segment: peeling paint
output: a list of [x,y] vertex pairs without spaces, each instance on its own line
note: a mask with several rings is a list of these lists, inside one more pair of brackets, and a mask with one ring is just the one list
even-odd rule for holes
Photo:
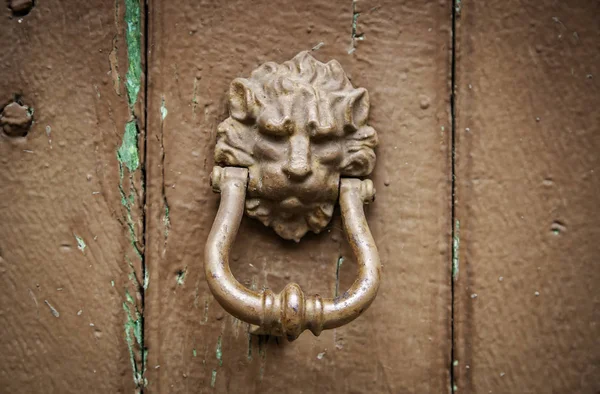
[[210,384],[213,389],[215,386],[216,381],[217,373],[216,369],[213,369],[212,372],[211,380]]
[[[147,271],[144,266],[143,245],[139,244],[135,218],[133,209],[136,205],[136,197],[137,193],[135,173],[140,167],[140,151],[138,145],[138,141],[140,133],[134,109],[141,88],[142,74],[141,7],[140,0],[124,0],[125,9],[124,13],[125,35],[127,50],[128,65],[124,84],[127,92],[130,115],[130,119],[125,125],[122,142],[116,153],[119,170],[119,190],[122,204],[124,208],[123,219],[129,233],[129,238],[133,251],[141,262],[142,272],[139,280],[134,265],[126,253],[125,260],[130,268],[129,277],[135,292],[138,297],[139,302],[132,296],[128,289],[125,289],[125,300],[122,305],[126,316],[124,326],[125,336],[132,368],[134,382],[138,388],[146,386],[147,382],[145,375],[148,353],[144,343],[144,323],[142,311],[144,291],[147,287],[149,279]],[[118,0],[116,4],[116,15],[118,15]],[[140,223],[144,221],[142,209]],[[143,190],[143,173],[141,180]],[[143,232],[143,227],[137,230]],[[125,173],[127,168],[127,177]]]
[[53,316],[57,318],[61,315],[60,314],[49,302],[50,301],[44,300],[45,303],[49,308]]
[[455,229],[453,239],[452,263],[452,277],[454,281],[458,278],[459,270],[459,259],[460,237],[460,224],[459,220],[456,220],[455,225]]
[[83,238],[79,237],[78,235],[74,235],[77,242],[78,248],[82,253],[84,252],[87,245],[86,244]]
[[143,286],[143,290],[147,290],[149,285],[149,272],[150,271],[146,270],[144,272]]
[[127,51],[129,64],[126,76],[126,86],[128,94],[130,108],[133,107],[137,100],[141,84],[142,67],[141,64],[141,36],[140,5],[139,0],[125,0],[125,13],[126,35]]
[[170,224],[170,219],[169,214],[170,216],[170,210],[168,205],[166,199],[164,199],[164,207],[165,211],[163,219],[164,230],[164,234],[165,238],[167,238],[169,234]]
[[462,9],[461,6],[461,0],[455,0],[454,5],[455,3],[455,15],[458,17],[460,17]]
[[356,11],[356,4],[358,0],[352,0],[352,14],[351,37],[351,45],[349,51],[348,49],[348,54],[352,54],[356,49],[356,41],[363,40],[365,39],[364,33],[357,33],[358,23],[358,19],[361,13]]
[[325,45],[325,43],[323,42],[319,42],[318,44],[313,47],[312,47],[311,51],[316,51],[320,49],[321,47]]
[[183,285],[185,282],[185,278],[187,274],[187,265],[183,270],[179,270],[176,275],[176,281],[177,285]]
[[168,114],[168,111],[165,104],[165,100],[164,97],[162,97],[160,110],[161,116],[161,121],[165,121],[164,120]]
[[122,143],[117,152],[117,157],[120,164],[125,165],[130,172],[134,172],[138,169],[140,162],[139,163],[138,141],[138,131],[136,121],[132,120],[125,125],[125,130]]
[[[134,384],[139,387],[148,384],[144,376],[146,367],[147,351],[144,346],[143,327],[143,316],[135,304],[135,301],[129,292],[126,289],[125,293],[126,297],[126,301],[121,304],[126,314],[126,321],[124,325],[125,336],[128,348],[130,360],[132,367]],[[136,357],[136,349],[139,348],[142,355],[141,365],[138,365]]]
[[[138,142],[138,130],[136,121],[132,120],[126,124],[123,138],[121,146],[117,149],[117,158],[119,166],[119,176],[120,174],[119,190],[121,198],[121,202],[126,211],[125,216],[125,220],[129,231],[131,243],[137,256],[141,259],[143,259],[140,248],[137,244],[137,237],[135,229],[135,223],[132,216],[132,208],[135,204],[135,188],[133,174],[140,166]],[[129,196],[126,196],[124,184],[125,179],[124,168],[128,168],[129,174],[128,181],[129,179],[130,191]]]
[[222,338],[223,337],[219,336],[217,341],[216,350],[216,357],[219,363],[219,367],[223,365],[222,352]]
[[340,268],[343,263],[344,259],[344,257],[343,256],[339,256],[336,266],[336,271],[335,276],[336,274],[335,283],[334,297],[337,297],[339,293],[339,280]]

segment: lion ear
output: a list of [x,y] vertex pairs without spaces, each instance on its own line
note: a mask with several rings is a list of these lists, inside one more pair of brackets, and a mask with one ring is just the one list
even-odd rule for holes
[[375,129],[369,126],[364,126],[359,128],[356,132],[348,136],[344,142],[345,153],[344,158],[340,166],[341,176],[359,177],[368,175],[374,170],[376,156],[375,155],[374,149],[378,144],[378,138]]
[[230,86],[229,95],[229,109],[231,117],[242,122],[246,122],[255,119],[258,103],[247,79],[239,78],[233,80]]
[[350,125],[357,129],[366,124],[368,117],[370,105],[368,92],[363,88],[357,88],[349,96],[346,102],[345,118],[345,124]]

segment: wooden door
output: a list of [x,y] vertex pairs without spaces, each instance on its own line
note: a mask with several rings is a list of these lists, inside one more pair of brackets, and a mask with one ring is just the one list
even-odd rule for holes
[[[28,10],[26,1],[8,2],[15,9],[3,8],[0,37],[2,41],[0,91],[3,109],[2,118],[0,189],[0,320],[2,327],[0,345],[0,391],[7,393],[33,393],[130,392],[142,382],[143,319],[142,315],[143,249],[144,230],[142,169],[145,161],[137,139],[143,141],[144,97],[140,34],[143,20],[139,3],[132,1],[111,3],[99,0],[73,3],[52,0],[38,1]],[[21,136],[21,129],[27,132],[28,115],[33,123],[25,136]]]
[[597,108],[600,97],[596,77],[600,63],[599,3],[590,1],[544,2],[491,1],[487,5],[465,3],[457,22],[455,149],[457,153],[455,220],[458,270],[454,294],[456,380],[459,390],[475,393],[595,393],[599,391],[598,339],[600,332],[600,299],[597,287],[600,282],[599,209],[600,121]]
[[[75,2],[11,0],[3,14],[0,92],[2,109],[0,197],[0,316],[4,331],[0,343],[0,392],[295,393],[479,393],[598,392],[599,321],[598,214],[600,127],[597,114],[599,47],[598,6],[594,1],[552,2],[501,2],[373,0],[237,1],[128,0]],[[384,265],[381,287],[373,305],[353,323],[315,336],[307,331],[295,341],[249,334],[249,326],[225,312],[209,291],[203,272],[203,249],[220,200],[209,185],[217,125],[228,116],[226,97],[230,82],[268,61],[282,62],[307,49],[318,61],[338,60],[354,85],[368,89],[371,103],[370,123],[378,132],[377,164],[372,175],[378,199],[365,210]],[[244,217],[232,255],[231,270],[246,287],[279,291],[289,282],[298,282],[306,292],[334,296],[351,286],[358,270],[342,231],[339,209],[324,233],[305,236],[299,244],[284,240],[255,220]]]
[[[285,2],[275,8],[272,2],[213,2],[157,1],[150,4],[148,126],[148,249],[146,262],[151,283],[146,292],[146,334],[148,349],[148,392],[416,392],[442,392],[448,385],[451,343],[450,314],[450,121],[449,112],[450,8],[448,3],[370,2],[323,1]],[[216,126],[227,117],[226,94],[233,78],[245,76],[265,61],[282,62],[311,47],[313,56],[322,61],[337,59],[356,85],[368,87],[372,103],[370,124],[377,129],[382,143],[378,151],[378,166],[373,178],[378,192],[376,202],[368,209],[368,219],[384,263],[384,276],[377,302],[353,324],[315,336],[306,332],[295,342],[248,335],[248,325],[225,313],[209,292],[202,266],[204,243],[215,216],[218,199],[209,186],[209,174],[212,169]],[[288,282],[297,281],[306,292],[330,295],[345,291],[355,279],[356,267],[341,229],[340,213],[322,235],[305,237],[299,244],[283,240],[256,220],[244,219],[233,251],[232,272],[249,287],[269,287],[279,292]],[[404,356],[419,353],[418,358]]]

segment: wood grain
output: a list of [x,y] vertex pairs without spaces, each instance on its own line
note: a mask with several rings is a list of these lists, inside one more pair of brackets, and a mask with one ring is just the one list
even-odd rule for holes
[[598,261],[600,257],[599,195],[600,188],[600,119],[598,115],[600,64],[599,2],[581,0],[565,2],[546,1],[534,2],[505,1],[463,2],[458,20],[457,75],[457,203],[456,225],[460,226],[459,271],[456,286],[456,383],[459,393],[597,393],[600,389],[600,347],[600,305]]
[[[450,341],[450,164],[449,83],[450,6],[447,2],[369,1],[355,2],[356,26],[353,45],[353,1],[218,2],[214,1],[185,2],[152,0],[149,5],[149,100],[148,107],[147,264],[150,280],[146,295],[146,339],[148,347],[147,392],[286,392],[290,393],[443,392],[449,388]],[[350,325],[315,337],[306,332],[293,344],[273,338],[250,336],[246,325],[226,314],[210,295],[203,273],[203,248],[219,202],[209,186],[217,124],[227,116],[226,93],[231,79],[246,75],[265,61],[281,62],[318,45],[313,53],[321,62],[337,58],[356,86],[368,88],[372,102],[370,124],[378,130],[381,143],[374,178],[378,191],[377,200],[368,210],[368,218],[384,264],[384,277],[378,298],[366,313]],[[232,271],[247,286],[267,286],[279,292],[287,282],[296,281],[305,291],[331,295],[348,288],[357,272],[337,218],[321,236],[307,236],[299,244],[283,241],[257,221],[244,218],[233,254]]]
[[[2,7],[0,30],[0,98],[3,106],[17,94],[34,110],[34,125],[25,139],[0,136],[0,323],[0,391],[7,393],[31,393],[134,392],[132,369],[124,332],[125,314],[123,307],[125,288],[131,288],[129,276],[132,269],[125,260],[130,257],[138,275],[141,261],[135,259],[121,201],[119,169],[116,153],[121,143],[125,125],[130,117],[123,81],[128,64],[123,33],[123,3],[89,1],[66,4],[57,0],[37,1],[29,15],[12,18],[8,8]],[[137,232],[139,228],[140,196],[134,194],[135,204],[131,209]],[[123,184],[124,191],[129,195],[129,185]]]

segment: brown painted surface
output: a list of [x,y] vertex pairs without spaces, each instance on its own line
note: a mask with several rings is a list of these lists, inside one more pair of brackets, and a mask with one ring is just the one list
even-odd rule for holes
[[459,393],[597,393],[600,389],[600,348],[600,310],[599,283],[600,233],[598,196],[600,192],[600,119],[598,115],[600,64],[599,3],[594,1],[542,2],[492,1],[486,3],[464,2],[458,24],[457,71],[457,219],[460,223],[460,268],[456,284],[455,337],[458,365],[455,369]]
[[[149,350],[146,392],[395,392],[443,392],[448,389],[450,356],[450,186],[449,83],[450,5],[444,2],[356,2],[358,16],[355,36],[364,33],[364,40],[354,40],[355,50],[351,54],[353,11],[351,1],[259,2],[216,2],[152,1],[149,5],[149,94],[147,264],[150,280],[146,295],[146,340]],[[380,294],[365,314],[349,325],[314,337],[307,331],[295,342],[248,335],[248,326],[226,314],[211,295],[202,272],[204,244],[219,204],[208,183],[212,167],[217,125],[228,116],[226,98],[231,79],[245,76],[265,61],[282,62],[323,42],[312,54],[322,62],[337,58],[355,85],[367,88],[371,99],[370,124],[378,130],[381,143],[373,178],[378,191],[376,202],[368,208],[367,216],[384,265]],[[332,223],[321,235],[306,235],[299,244],[283,240],[256,220],[244,218],[232,254],[231,267],[238,280],[255,289],[267,286],[278,292],[290,281],[298,282],[306,292],[332,296],[349,288],[356,276],[356,265],[343,235],[338,210]]]
[[[141,8],[141,73],[146,52],[149,58],[148,95],[141,74],[139,95],[130,108],[125,80],[131,60],[126,43],[125,1],[66,2],[13,0],[2,10],[0,29],[0,129],[0,392],[140,392],[148,392],[447,393],[453,384],[462,393],[599,393],[600,281],[599,210],[600,119],[598,115],[600,50],[599,5],[593,1],[551,2],[461,2],[457,6],[455,172],[455,224],[451,208],[451,6],[448,2],[368,1],[195,2],[154,0],[148,4],[149,42],[145,48],[143,2],[126,1]],[[354,322],[316,337],[307,331],[296,341],[248,335],[248,326],[226,313],[212,297],[204,276],[204,246],[220,200],[209,185],[218,124],[228,117],[227,94],[230,82],[267,61],[283,62],[310,48],[318,61],[338,60],[354,84],[370,91],[370,123],[378,132],[377,164],[372,176],[378,197],[367,209],[367,218],[384,264],[381,287],[373,305]],[[331,297],[346,291],[356,277],[357,267],[343,234],[339,210],[321,235],[307,234],[299,244],[284,240],[255,220],[244,218],[230,257],[235,277],[251,289],[281,291],[287,283],[297,282],[305,292]],[[128,121],[132,126],[140,164],[129,170],[123,157],[117,157]],[[454,383],[450,380],[452,227],[458,270],[454,284]],[[146,114],[150,133],[143,134]]]
[[[30,13],[22,17],[12,17],[9,8],[2,7],[0,29],[0,97],[2,107],[12,100],[15,94],[21,95],[24,103],[33,109],[33,125],[26,137],[0,137],[0,391],[4,393],[32,393],[133,392],[134,385],[123,325],[126,320],[122,305],[125,298],[124,289],[131,286],[128,276],[131,269],[125,261],[127,255],[138,268],[139,262],[132,253],[129,235],[123,223],[124,213],[121,204],[119,170],[116,155],[129,114],[123,81],[127,63],[123,35],[123,5],[117,10],[112,2],[98,1],[77,2],[76,7],[57,0],[38,1]],[[115,90],[109,57],[119,62],[121,76],[120,89]],[[138,215],[139,204],[131,209],[134,220]],[[129,186],[124,182],[124,191],[129,194]]]

